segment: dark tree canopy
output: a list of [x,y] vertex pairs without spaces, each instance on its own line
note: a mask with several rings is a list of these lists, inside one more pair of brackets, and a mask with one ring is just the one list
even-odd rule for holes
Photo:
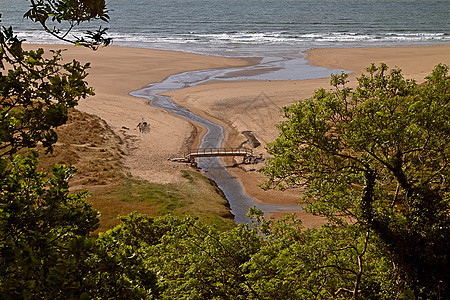
[[85,271],[80,263],[80,258],[84,258],[89,247],[88,234],[98,227],[98,215],[85,200],[87,193],[69,194],[67,180],[73,175],[73,169],[62,166],[55,166],[52,171],[53,177],[47,178],[47,174],[36,170],[37,161],[35,155],[31,155],[25,158],[16,157],[9,166],[0,169],[1,198],[0,207],[0,292],[5,299],[31,298],[40,299],[54,297],[58,298],[65,294],[69,297],[77,297],[84,291],[77,286],[83,282],[80,277]]

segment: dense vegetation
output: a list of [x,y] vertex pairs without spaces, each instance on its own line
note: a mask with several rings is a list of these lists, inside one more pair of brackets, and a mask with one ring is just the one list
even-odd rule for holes
[[[0,148],[2,152],[0,165],[0,294],[6,299],[74,298],[79,299],[322,299],[449,299],[449,254],[450,218],[448,167],[450,126],[450,80],[447,66],[438,64],[423,86],[404,79],[400,70],[389,70],[385,65],[368,67],[368,74],[360,77],[358,87],[354,90],[346,87],[346,74],[332,76],[333,91],[318,90],[313,97],[283,109],[287,119],[279,125],[280,137],[267,147],[274,157],[263,170],[269,179],[265,187],[286,188],[299,185],[307,187],[303,198],[310,202],[309,211],[327,216],[330,222],[319,229],[305,229],[298,220],[290,216],[278,221],[265,221],[259,211],[252,210],[253,226],[242,224],[229,231],[221,231],[190,217],[182,219],[169,216],[156,218],[135,214],[122,217],[120,225],[95,237],[89,234],[98,227],[99,215],[86,201],[87,192],[69,193],[68,181],[75,171],[70,167],[55,164],[50,174],[37,170],[38,155],[35,150],[24,156],[15,155],[20,150],[41,144],[50,152],[57,139],[55,128],[65,123],[69,109],[94,91],[84,82],[88,66],[75,62],[60,64],[60,51],[45,59],[43,51],[24,51],[12,30],[4,28],[0,36],[2,71],[0,81]],[[84,21],[107,18],[104,1],[31,1],[32,6],[26,16],[42,24],[46,30],[65,39],[68,35],[48,25],[49,21],[69,23],[69,29]],[[104,42],[103,29],[89,34],[94,40],[78,37],[70,42],[94,48]]]

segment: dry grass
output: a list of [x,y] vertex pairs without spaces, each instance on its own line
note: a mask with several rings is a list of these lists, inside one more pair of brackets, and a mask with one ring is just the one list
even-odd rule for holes
[[88,189],[92,195],[87,200],[92,203],[93,207],[101,212],[99,231],[106,231],[119,223],[118,216],[123,216],[135,211],[152,216],[156,216],[169,213],[180,216],[190,215],[195,216],[209,224],[225,229],[233,227],[234,222],[227,206],[228,202],[218,194],[216,188],[210,184],[209,180],[201,174],[192,170],[184,170],[182,176],[186,179],[186,183],[174,184],[157,184],[132,178],[128,174],[122,162],[123,153],[122,149],[123,143],[119,137],[112,131],[104,121],[93,115],[72,110],[67,124],[58,129],[58,142],[52,154],[40,155],[40,167],[47,171],[56,163],[71,164],[77,168],[77,173],[70,181],[71,191],[77,191]]
[[122,143],[120,139],[107,125],[104,121],[95,116],[80,112],[76,110],[71,110],[67,124],[58,128],[58,142],[52,154],[50,155],[41,156],[41,165],[46,171],[55,163],[71,164],[77,168],[77,174],[70,182],[72,190],[79,190],[87,188],[94,188],[112,184],[122,177],[123,167],[121,161],[122,151],[120,147]]

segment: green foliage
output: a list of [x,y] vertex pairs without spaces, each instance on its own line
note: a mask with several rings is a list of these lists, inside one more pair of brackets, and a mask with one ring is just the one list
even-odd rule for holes
[[[25,51],[11,28],[2,28],[0,35],[0,187],[0,291],[1,299],[36,299],[61,298],[78,299],[103,298],[107,291],[116,298],[133,298],[136,293],[127,278],[133,273],[117,264],[117,260],[106,260],[102,251],[106,248],[88,235],[99,226],[99,214],[86,202],[87,192],[69,193],[68,181],[74,172],[74,168],[56,164],[51,171],[52,175],[37,170],[37,152],[31,152],[27,157],[13,156],[21,148],[34,148],[39,142],[50,152],[57,138],[54,129],[67,121],[68,109],[74,107],[79,100],[93,94],[93,89],[84,81],[89,64],[82,65],[75,60],[69,63],[61,63],[61,51],[54,51],[49,57],[42,49]],[[82,37],[70,41],[66,37],[76,24],[98,18],[107,20],[103,1],[31,1],[31,8],[26,16],[42,24],[44,29],[65,41],[94,48],[106,43],[101,33],[87,33],[93,38],[89,41]],[[69,26],[64,34],[55,27],[51,31],[48,26],[49,19],[58,23],[68,22]],[[104,280],[107,273],[109,280]],[[144,294],[151,295],[151,290]]]
[[[249,261],[252,255],[257,252],[261,245],[262,240],[255,229],[251,230],[245,225],[241,225],[229,231],[221,232],[198,221],[189,217],[184,219],[176,218],[169,216],[154,218],[133,214],[125,218],[122,218],[123,224],[110,231],[100,235],[99,240],[111,245],[110,241],[117,241],[116,245],[124,251],[128,250],[129,255],[142,262],[138,264],[146,275],[137,278],[151,278],[151,274],[156,274],[158,280],[156,290],[157,298],[164,299],[253,299],[257,297],[246,277],[245,263]],[[110,249],[105,255],[114,256],[117,251]]]
[[384,247],[398,266],[405,281],[413,288],[416,295],[435,298],[449,293],[450,274],[448,256],[450,245],[447,238],[450,234],[450,208],[448,200],[449,180],[448,158],[450,153],[450,124],[448,120],[450,113],[450,80],[447,66],[437,65],[424,85],[418,85],[413,81],[404,79],[400,70],[394,69],[389,72],[387,66],[383,64],[378,67],[372,66],[367,69],[369,75],[363,75],[358,79],[359,85],[354,91],[346,86],[347,74],[333,75],[331,81],[336,90],[329,92],[323,89],[316,91],[313,97],[283,109],[286,120],[279,124],[280,136],[276,141],[268,145],[268,152],[274,156],[262,171],[270,178],[264,187],[284,188],[301,185],[307,187],[302,199],[310,203],[309,210],[326,216],[332,221],[342,224],[349,218],[356,226],[367,227],[374,231],[380,240],[379,247]]
[[122,224],[105,233],[101,233],[96,241],[96,250],[95,256],[91,257],[89,264],[94,267],[95,272],[90,272],[88,281],[93,288],[89,296],[101,299],[153,299],[158,292],[156,284],[156,274],[150,267],[149,260],[152,254],[147,251],[149,245],[157,241],[161,229],[153,226],[153,219],[135,214],[121,218]]
[[[1,156],[11,155],[21,148],[35,147],[39,141],[50,152],[57,138],[54,128],[66,123],[68,109],[77,105],[77,101],[93,94],[93,88],[88,88],[85,80],[89,64],[82,64],[74,60],[69,63],[61,63],[61,50],[53,51],[51,56],[45,55],[43,49],[25,51],[22,47],[22,41],[15,36],[12,28],[2,27],[0,34],[0,145]],[[31,9],[24,15],[32,20],[41,24],[46,31],[64,41],[89,47],[94,49],[101,45],[107,45],[110,41],[104,38],[105,31],[101,29],[96,33],[87,33],[90,38],[73,36],[73,41],[68,38],[69,34],[74,27],[82,22],[99,19],[107,22],[108,18],[104,0],[96,0],[82,1],[76,0],[64,1],[56,0],[30,0]],[[57,24],[68,23],[63,32]],[[47,24],[50,22],[57,23],[52,25]]]
[[398,285],[393,284],[394,275],[392,266],[381,254],[379,250],[375,247],[368,233],[363,234],[354,227],[350,226],[324,226],[320,229],[312,229],[301,232],[294,220],[286,220],[272,224],[269,236],[265,245],[251,260],[248,265],[251,271],[249,277],[257,287],[259,294],[264,295],[264,299],[346,299],[350,298],[359,299],[393,299],[397,294]]
[[153,218],[141,215],[132,214],[122,219],[123,223],[112,230],[100,235],[98,244],[108,250],[102,255],[122,268],[120,274],[126,274],[126,279],[133,284],[136,295],[143,295],[144,290],[151,290],[155,298],[163,299],[347,299],[351,297],[358,299],[392,299],[398,297],[403,288],[395,282],[396,276],[393,264],[387,260],[373,241],[374,237],[368,232],[361,232],[353,226],[326,226],[320,229],[305,230],[299,221],[290,215],[279,221],[264,221],[260,218],[251,229],[248,225],[241,224],[232,230],[221,232],[192,218],[181,219],[168,216]]
[[5,297],[41,298],[65,294],[70,295],[74,292],[77,274],[71,273],[66,270],[77,270],[78,257],[83,255],[86,246],[90,243],[87,238],[91,231],[96,229],[98,225],[98,212],[92,210],[91,206],[85,202],[86,192],[74,194],[69,194],[67,180],[73,175],[73,168],[68,168],[62,165],[56,165],[52,170],[53,176],[49,176],[45,173],[36,171],[37,157],[36,153],[31,153],[28,157],[22,158],[18,156],[8,165],[3,165],[1,169],[0,184],[2,191],[0,198],[0,268],[1,272],[0,293]]
[[[101,299],[105,298],[132,299],[151,299],[156,281],[154,273],[146,267],[147,253],[142,257],[142,251],[132,242],[149,234],[142,231],[146,228],[137,224],[134,231],[126,232],[130,235],[115,236],[111,234],[97,239],[88,235],[98,227],[99,213],[86,203],[87,191],[74,194],[69,193],[67,180],[73,175],[74,169],[59,165],[54,166],[52,176],[36,170],[37,156],[34,152],[24,158],[17,156],[12,162],[1,169],[0,184],[2,191],[0,198],[0,293],[3,299],[24,299],[72,298]],[[121,232],[119,226],[114,232]]]
[[104,37],[106,30],[100,27],[96,32],[88,31],[82,36],[76,36],[72,33],[72,29],[83,22],[95,20],[109,21],[108,10],[107,12],[105,0],[30,0],[31,8],[23,16],[35,22],[40,23],[43,29],[50,34],[63,41],[92,48],[95,49],[100,46],[105,46],[111,43],[111,39]]
[[162,299],[249,299],[254,298],[255,293],[246,280],[246,272],[242,265],[258,250],[260,243],[260,238],[245,226],[241,225],[230,231],[219,233],[214,229],[206,227],[196,222],[182,227],[165,235],[161,243],[155,247],[155,261],[159,273],[162,277],[160,283],[163,290]]
[[[93,89],[88,87],[84,80],[87,75],[86,70],[90,64],[82,65],[76,61],[60,65],[61,51],[54,51],[52,58],[45,58],[43,49],[29,51],[24,51],[17,40],[13,38],[5,40],[2,46],[2,59],[11,65],[6,74],[0,73],[0,147],[2,157],[6,155],[11,155],[21,148],[35,147],[39,141],[48,151],[52,151],[52,145],[56,142],[57,138],[54,128],[63,125],[67,120],[68,109],[77,106],[78,100],[93,94]],[[16,45],[7,51],[8,43]]]

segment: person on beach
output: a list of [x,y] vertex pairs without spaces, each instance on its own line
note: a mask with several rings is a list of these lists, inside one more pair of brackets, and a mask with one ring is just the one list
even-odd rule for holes
[[138,123],[137,127],[138,127],[140,132],[144,132],[147,128],[148,127],[148,123],[143,119],[145,118],[142,118],[141,122]]

